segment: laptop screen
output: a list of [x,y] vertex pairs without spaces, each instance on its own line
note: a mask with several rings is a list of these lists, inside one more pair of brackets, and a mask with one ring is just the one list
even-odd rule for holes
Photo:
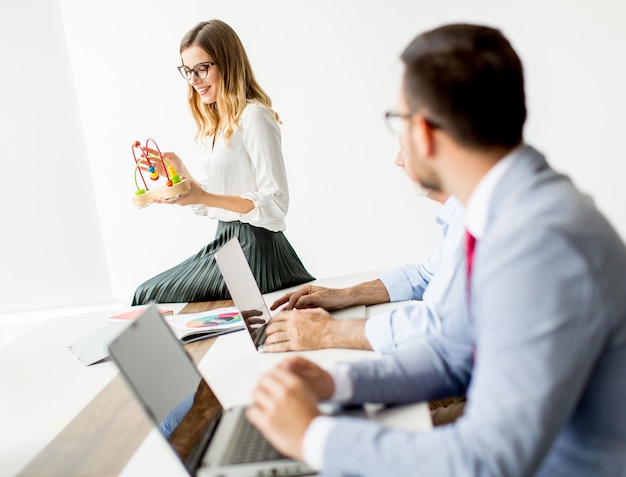
[[215,254],[215,258],[234,303],[241,313],[247,328],[258,350],[263,343],[264,339],[264,324],[268,323],[271,317],[270,313],[258,286],[239,242],[236,236],[220,248]]
[[122,374],[150,417],[177,454],[191,475],[194,474],[223,408],[189,356],[181,343],[175,337],[156,307],[152,305],[111,343],[109,348],[110,354]]

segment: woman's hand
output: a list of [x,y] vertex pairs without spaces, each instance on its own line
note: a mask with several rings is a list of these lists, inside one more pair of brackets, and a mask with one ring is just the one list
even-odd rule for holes
[[[202,204],[203,199],[206,194],[199,183],[192,177],[179,156],[172,152],[163,152],[159,157],[159,151],[151,148],[142,149],[142,151],[147,152],[150,160],[150,164],[155,167],[155,171],[159,173],[159,180],[163,181],[166,177],[171,176],[171,171],[165,171],[164,165],[173,167],[175,172],[181,180],[187,179],[191,187],[190,191],[182,196],[166,199],[155,199],[152,203],[174,204],[182,206]],[[139,167],[143,173],[150,175],[148,162],[144,159],[139,161]],[[146,183],[149,179],[146,176]],[[141,158],[145,158],[144,154]],[[162,157],[163,161],[159,158]]]
[[202,188],[200,184],[192,178],[180,176],[181,180],[186,179],[188,180],[191,188],[189,192],[181,196],[168,199],[157,199],[153,200],[153,203],[173,204],[181,206],[194,205],[203,205],[207,194]]
[[[174,152],[165,152],[160,155],[166,163],[173,167],[176,172],[182,179],[182,177],[191,178],[189,172],[180,158]],[[166,171],[164,170],[163,163],[159,156],[159,151],[149,148],[141,150],[145,150],[149,155],[150,163],[154,166],[160,177],[167,177]],[[142,159],[139,163],[139,168],[144,172],[148,172],[148,162]]]

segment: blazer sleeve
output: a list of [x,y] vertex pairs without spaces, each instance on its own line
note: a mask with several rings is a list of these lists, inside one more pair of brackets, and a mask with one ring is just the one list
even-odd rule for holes
[[[526,233],[502,235],[491,243],[480,243],[477,249],[472,288],[471,305],[480,321],[475,328],[475,350],[464,349],[461,355],[469,353],[474,362],[465,414],[452,425],[440,427],[430,432],[413,432],[385,428],[372,422],[344,418],[336,420],[324,447],[324,475],[428,475],[447,476],[470,475],[492,476],[511,475],[534,475],[559,432],[564,426],[577,403],[604,341],[602,325],[589,317],[593,316],[590,300],[593,276],[580,250],[554,230],[543,233],[528,227]],[[435,338],[414,347],[412,355],[367,363],[357,363],[352,369],[355,402],[406,402],[429,399],[463,384],[464,372],[458,371],[464,362],[441,354]],[[477,293],[481,289],[489,289],[489,293]],[[487,253],[492,258],[485,262]]]

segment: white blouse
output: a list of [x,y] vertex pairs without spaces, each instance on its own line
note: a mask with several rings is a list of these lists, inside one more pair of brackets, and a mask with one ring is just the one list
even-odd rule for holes
[[212,193],[226,195],[236,195],[251,200],[255,207],[249,213],[241,214],[223,209],[203,206],[193,206],[197,214],[224,221],[239,221],[274,231],[283,231],[286,227],[284,218],[288,212],[289,197],[287,177],[282,153],[280,128],[269,109],[258,103],[254,102],[247,105],[242,114],[238,125],[226,144],[222,135],[217,136],[213,148],[208,147],[208,153],[202,164],[206,177],[201,183],[204,190]]

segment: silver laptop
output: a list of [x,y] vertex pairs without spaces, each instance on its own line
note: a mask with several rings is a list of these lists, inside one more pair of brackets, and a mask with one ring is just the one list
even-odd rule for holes
[[[221,272],[232,299],[236,306],[243,315],[247,330],[253,344],[259,352],[263,352],[265,339],[265,326],[272,316],[262,295],[238,239],[234,237],[219,249],[215,254],[215,259]],[[366,306],[358,305],[330,312],[331,316],[336,319],[343,319],[366,318]]]
[[278,453],[245,417],[244,407],[224,409],[179,340],[175,336],[155,306],[151,305],[108,346],[110,355],[148,416],[179,457],[190,475],[199,477],[210,476],[235,477],[271,475],[291,476],[316,475],[315,471],[304,464],[290,459]]
[[239,240],[235,236],[219,249],[215,254],[215,259],[221,272],[232,299],[242,315],[248,333],[252,342],[258,351],[263,352],[265,339],[265,328],[271,317],[270,312],[257,284],[248,262],[241,247]]

